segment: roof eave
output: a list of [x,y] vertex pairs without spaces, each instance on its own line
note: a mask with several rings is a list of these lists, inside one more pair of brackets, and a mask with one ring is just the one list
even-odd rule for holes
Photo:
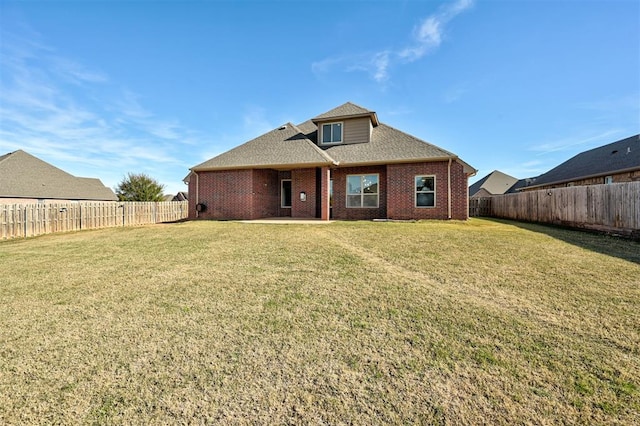
[[190,169],[193,173],[212,171],[239,170],[264,169],[277,169],[282,170],[306,168],[331,166],[337,164],[334,162],[327,161],[325,162],[297,163],[270,164],[256,165],[248,165],[226,166],[199,167],[195,167]]
[[374,127],[378,126],[380,123],[377,116],[376,112],[369,112],[365,113],[353,114],[330,117],[320,118],[317,117],[310,120],[316,125],[321,122],[327,122],[339,120],[358,118],[369,117],[373,123]]
[[364,161],[351,162],[345,161],[341,161],[339,164],[340,167],[355,167],[376,165],[397,164],[413,163],[426,162],[431,162],[448,161],[450,157],[432,157],[428,158],[412,158],[402,159],[386,160]]

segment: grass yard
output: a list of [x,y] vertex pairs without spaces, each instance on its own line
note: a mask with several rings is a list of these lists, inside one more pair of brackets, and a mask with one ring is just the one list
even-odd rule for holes
[[154,424],[177,423],[292,424],[640,424],[640,243],[534,225],[476,219],[465,222],[374,223],[370,222],[341,222],[324,225],[270,225],[223,222],[196,222],[92,231],[0,242],[0,424]]

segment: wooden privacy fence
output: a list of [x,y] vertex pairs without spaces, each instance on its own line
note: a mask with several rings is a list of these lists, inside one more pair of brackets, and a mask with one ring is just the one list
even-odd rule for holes
[[549,223],[573,227],[620,233],[640,237],[640,181],[605,185],[579,186],[523,192],[470,200],[470,216],[487,216],[533,222]]
[[171,202],[93,202],[26,204],[14,204],[0,205],[0,239],[7,239],[34,236],[51,233],[90,229],[141,225],[175,221],[188,218],[188,201],[173,201]]

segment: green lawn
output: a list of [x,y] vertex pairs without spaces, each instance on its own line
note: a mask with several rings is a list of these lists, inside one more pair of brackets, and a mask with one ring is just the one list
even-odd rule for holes
[[374,223],[370,222],[340,222],[323,225],[270,225],[223,222],[197,222],[79,232],[0,242],[0,424],[154,424],[177,423],[297,424],[575,424],[639,424],[640,418],[640,243],[541,226],[475,219],[465,222]]

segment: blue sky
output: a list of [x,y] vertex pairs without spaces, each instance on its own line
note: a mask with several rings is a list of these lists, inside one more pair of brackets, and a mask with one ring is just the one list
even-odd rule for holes
[[497,169],[519,178],[537,176],[578,153],[640,132],[640,2],[636,0],[580,1],[304,1],[8,1],[0,0],[0,155],[20,148],[74,175],[99,178],[112,188],[128,173],[147,173],[166,186],[168,194],[187,189],[181,181],[191,167],[288,121],[297,124],[348,101],[376,111],[381,121],[453,152],[480,171],[470,183]]

